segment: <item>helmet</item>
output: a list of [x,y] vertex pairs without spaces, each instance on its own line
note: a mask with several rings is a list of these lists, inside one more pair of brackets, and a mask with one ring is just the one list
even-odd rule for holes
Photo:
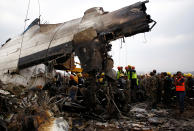
[[155,73],[157,72],[156,69],[153,69],[153,73],[157,74]]
[[120,70],[121,68],[122,67],[118,66],[117,69]]
[[80,73],[77,74],[78,77],[82,77],[82,74]]
[[178,70],[177,75],[182,75],[182,73],[183,72],[179,71]]
[[99,82],[102,83],[103,82],[103,78],[99,78]]
[[171,73],[169,72],[167,72],[167,75],[171,75]]
[[192,74],[190,73],[187,74],[188,77],[192,77]]
[[122,73],[121,72],[120,77],[124,77],[124,74]]
[[123,69],[122,65],[120,68]]
[[72,75],[70,75],[70,79],[73,80],[74,78],[74,76]]
[[135,66],[132,66],[133,71],[135,68]]
[[101,76],[104,76],[106,74],[103,72],[102,71]]

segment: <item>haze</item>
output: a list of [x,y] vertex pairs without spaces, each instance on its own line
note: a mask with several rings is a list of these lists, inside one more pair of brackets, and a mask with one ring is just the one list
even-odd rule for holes
[[[147,13],[151,15],[152,19],[157,20],[157,24],[152,31],[144,34],[139,34],[129,38],[125,38],[125,43],[121,44],[121,40],[119,40],[112,42],[113,47],[110,53],[113,57],[115,63],[114,68],[116,69],[117,66],[125,66],[129,64],[135,66],[137,71],[144,72],[151,71],[152,69],[156,69],[160,71],[174,72],[178,70],[185,71],[194,71],[194,62],[193,58],[194,44],[193,45],[194,37],[194,20],[193,16],[194,12],[194,0],[151,0],[147,5]],[[59,23],[67,21],[75,18],[82,17],[85,10],[92,7],[103,7],[105,11],[112,11],[134,3],[139,1],[137,0],[70,0],[40,0],[40,5],[41,21],[49,23]],[[3,44],[8,38],[16,36],[22,33],[24,29],[24,21],[28,4],[28,0],[0,0],[0,43]],[[28,17],[30,19],[27,23],[27,25],[39,16],[38,0],[31,0],[31,2]]]

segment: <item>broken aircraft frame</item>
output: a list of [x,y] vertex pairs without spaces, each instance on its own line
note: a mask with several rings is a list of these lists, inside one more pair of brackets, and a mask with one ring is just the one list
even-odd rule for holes
[[[37,19],[19,36],[8,41],[0,48],[0,79],[5,74],[10,74],[32,66],[53,61],[58,65],[67,61],[71,57],[73,52],[79,57],[83,70],[88,73],[95,72],[105,72],[109,74],[108,72],[112,72],[113,61],[107,52],[111,50],[110,42],[119,38],[132,36],[133,35],[150,31],[156,23],[150,17],[146,12],[146,8],[145,4],[149,1],[145,1],[143,2],[139,2],[112,12],[105,12],[102,7],[96,7],[89,9],[85,12],[83,17],[62,23],[56,24],[40,24]],[[150,27],[149,23],[153,23],[154,24]]]

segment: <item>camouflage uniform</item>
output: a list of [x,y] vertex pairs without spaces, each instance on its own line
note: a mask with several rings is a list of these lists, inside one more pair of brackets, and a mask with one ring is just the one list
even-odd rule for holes
[[146,89],[145,91],[146,87],[146,84],[147,82],[145,77],[143,76],[139,78],[139,87],[137,92],[137,96],[139,101],[143,101],[145,98],[145,93]]
[[148,78],[148,97],[151,101],[152,108],[156,108],[157,104],[157,86],[158,88],[157,80],[156,76],[150,76],[152,77]]
[[161,91],[162,101],[163,101],[165,96],[164,95],[164,90],[165,86],[164,88],[165,80],[165,78],[163,74],[162,73],[159,79],[159,86]]
[[126,82],[126,87],[125,91],[126,97],[126,102],[127,104],[131,103],[131,89],[130,84],[131,86],[131,82],[132,81],[128,80]]

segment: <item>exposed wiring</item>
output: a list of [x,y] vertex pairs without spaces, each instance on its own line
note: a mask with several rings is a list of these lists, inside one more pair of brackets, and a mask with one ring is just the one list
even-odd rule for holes
[[40,0],[38,0],[39,12],[39,25],[40,23],[40,19],[41,15],[40,10]]
[[[51,44],[55,37],[57,33],[61,28],[61,26],[62,28],[65,23],[64,21],[64,23],[60,25],[53,35],[49,43],[48,48],[47,48],[44,62],[48,61],[47,60],[49,48],[50,48]],[[45,71],[45,83],[46,81],[46,75],[47,71]]]
[[128,52],[128,47],[126,43],[125,46],[126,44],[125,51],[126,51],[125,54],[126,52],[125,57],[125,63],[127,66],[127,60],[128,56],[126,55],[128,55],[127,50]]
[[146,45],[147,41],[146,36],[144,32],[144,39],[143,43],[145,43]]
[[121,44],[120,49],[122,49],[123,40],[121,38]]
[[[25,22],[24,26],[24,30],[25,32],[26,25],[26,21],[30,20],[26,17],[28,17],[28,14],[30,6],[30,0],[29,0],[26,14],[24,22]],[[22,34],[23,36],[22,37],[20,49],[19,56],[19,60],[21,56],[22,45],[23,45],[24,34]]]
[[118,57],[119,61],[119,66],[121,63],[121,58],[120,60],[121,56],[121,48],[119,48],[119,59]]

